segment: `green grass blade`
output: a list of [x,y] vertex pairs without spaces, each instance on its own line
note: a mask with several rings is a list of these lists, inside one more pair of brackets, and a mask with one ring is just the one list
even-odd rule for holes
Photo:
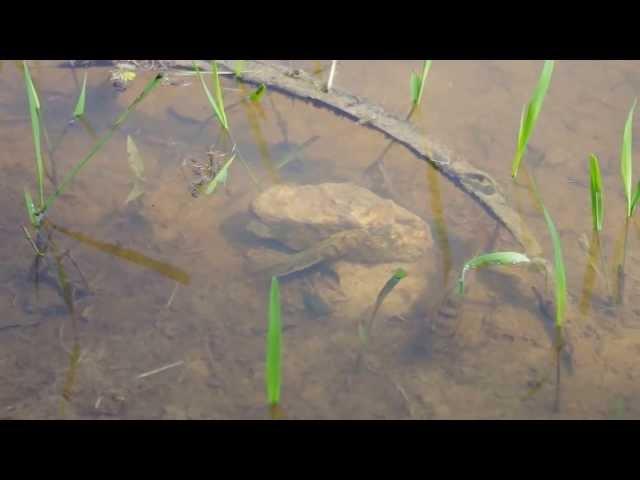
[[419,76],[414,72],[411,73],[410,84],[412,104],[416,105],[419,103],[418,100],[419,94],[421,87],[421,81]]
[[264,84],[260,84],[258,88],[249,96],[249,99],[253,102],[260,102],[262,98],[266,92],[266,87]]
[[25,187],[24,192],[24,196],[25,204],[30,222],[34,228],[39,226],[39,223],[34,204],[31,196],[28,190]]
[[234,65],[234,74],[236,78],[241,78],[243,73],[246,62],[246,60],[237,60]]
[[541,204],[546,222],[552,240],[554,253],[554,276],[556,312],[556,327],[560,332],[564,325],[565,314],[567,298],[567,291],[565,267],[562,254],[561,242],[556,228],[550,215],[545,207]]
[[603,192],[602,181],[598,157],[592,153],[589,160],[590,172],[590,186],[592,209],[593,226],[595,230],[599,232],[602,230],[604,209],[603,198]]
[[634,111],[637,103],[637,98],[636,98],[629,112],[625,126],[623,136],[621,156],[621,173],[624,191],[627,201],[627,216],[630,217],[632,213],[632,199],[631,195],[632,181],[632,131]]
[[40,200],[40,208],[42,210],[45,202],[44,195],[44,165],[42,155],[41,145],[40,104],[37,93],[30,74],[27,62],[23,60],[23,65],[27,95],[28,99],[32,130],[32,134],[34,145],[36,161],[36,167],[38,188]]
[[483,254],[473,258],[465,263],[458,281],[458,291],[461,296],[464,292],[464,280],[466,273],[470,270],[489,266],[500,265],[513,265],[525,263],[530,263],[531,259],[526,255],[516,252],[491,252],[493,253]]
[[640,181],[639,181],[636,188],[633,198],[631,208],[631,214],[633,215],[637,206],[638,202],[640,199]]
[[415,106],[419,105],[421,103],[426,82],[427,77],[429,73],[431,66],[432,60],[424,60],[421,76],[417,76],[414,72],[411,77],[411,83],[412,101]]
[[420,83],[420,87],[418,95],[417,103],[420,104],[422,100],[424,89],[426,84],[426,80],[430,70],[432,61],[430,60],[425,60],[423,66],[422,74]]
[[267,397],[269,405],[277,405],[280,401],[281,377],[281,337],[282,333],[281,317],[280,294],[279,283],[276,277],[272,277],[271,284],[268,315],[267,349],[266,356],[266,381]]
[[85,72],[81,89],[80,94],[78,98],[76,106],[74,110],[74,115],[73,113],[74,118],[78,118],[84,115],[85,108],[86,94],[87,72]]
[[228,123],[225,110],[221,84],[220,80],[220,76],[218,71],[217,64],[215,60],[211,61],[212,78],[214,89],[214,97],[216,101],[224,122],[225,129],[228,130]]
[[229,130],[226,121],[226,117],[219,107],[216,101],[206,85],[205,81],[196,63],[194,61],[194,68],[197,74],[209,103],[216,117],[225,130]]
[[222,183],[222,184],[226,183],[228,176],[228,170],[233,160],[235,159],[236,155],[234,154],[220,170],[207,186],[205,192],[206,196],[212,194],[216,189],[218,185]]
[[545,97],[550,83],[555,61],[550,60],[546,60],[536,88],[530,101],[526,106],[522,113],[516,154],[512,163],[512,176],[514,179],[517,175],[521,161],[526,151],[526,147],[535,127]]
[[97,141],[85,158],[75,165],[72,169],[65,177],[59,185],[56,191],[46,200],[43,211],[48,210],[55,200],[62,194],[82,168],[98,153],[113,134],[126,120],[131,112],[159,85],[163,77],[163,74],[158,74],[149,82],[142,91],[116,120],[106,133]]

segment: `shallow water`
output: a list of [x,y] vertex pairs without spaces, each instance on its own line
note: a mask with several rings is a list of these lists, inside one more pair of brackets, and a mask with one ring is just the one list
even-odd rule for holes
[[[37,291],[32,273],[34,254],[20,227],[27,222],[21,194],[25,185],[35,192],[33,144],[22,77],[11,61],[0,71],[0,199],[4,208],[0,217],[0,418],[268,418],[264,390],[264,355],[268,282],[247,272],[246,250],[260,243],[243,229],[250,203],[264,187],[276,183],[360,182],[364,170],[390,145],[384,136],[323,109],[269,91],[257,110],[239,101],[250,90],[227,78],[224,83],[229,124],[255,182],[241,162],[234,162],[226,186],[211,196],[191,196],[189,158],[203,159],[220,132],[197,80],[188,77],[186,86],[160,86],[129,119],[54,206],[48,219],[59,227],[52,235],[73,288],[77,321],[72,321],[56,283],[56,265],[51,254],[41,269]],[[618,171],[621,137],[628,110],[640,87],[639,62],[558,62],[525,164],[536,180],[562,238],[570,297],[566,315],[571,357],[562,362],[560,410],[554,413],[555,371],[550,322],[542,312],[534,288],[548,299],[543,278],[522,268],[497,269],[470,273],[464,301],[446,316],[440,304],[466,259],[488,246],[497,223],[468,196],[400,145],[392,145],[383,160],[398,203],[429,222],[435,242],[428,291],[409,316],[380,318],[373,363],[379,367],[356,371],[357,328],[338,314],[320,317],[298,308],[284,309],[283,408],[288,418],[460,419],[465,418],[639,418],[640,414],[637,357],[640,353],[640,311],[634,305],[640,280],[637,219],[630,222],[627,240],[623,304],[606,307],[607,283],[588,268],[588,257],[578,240],[591,229],[587,154],[598,153],[604,178],[605,225],[602,237],[610,287],[615,287],[613,266],[622,254],[625,203]],[[430,136],[494,177],[532,228],[549,259],[552,254],[548,232],[523,173],[514,184],[509,175],[521,110],[537,81],[541,61],[434,61],[421,110],[414,121]],[[56,68],[56,62],[35,62],[32,68],[42,103],[47,134],[54,150],[52,171],[58,180],[91,148],[94,132],[100,135],[138,93],[151,74],[142,74],[121,94],[110,85],[107,67],[88,70],[87,124],[69,124],[84,70]],[[335,84],[402,117],[408,110],[410,71],[420,67],[420,61],[346,61],[339,64]],[[124,204],[133,184],[125,150],[127,134],[135,140],[145,164],[145,193],[136,201]],[[509,234],[500,228],[493,250],[519,249]],[[280,170],[274,168],[290,151],[312,139],[299,158]],[[282,62],[312,70],[329,62]],[[283,282],[283,299],[295,289],[296,276]]]

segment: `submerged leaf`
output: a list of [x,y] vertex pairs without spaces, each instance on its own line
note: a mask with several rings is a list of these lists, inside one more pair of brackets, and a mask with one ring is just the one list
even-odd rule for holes
[[205,194],[208,195],[212,194],[216,189],[219,184],[225,184],[228,177],[228,169],[232,162],[235,158],[235,153],[220,170],[207,186],[205,190]]
[[525,263],[530,263],[531,259],[527,256],[521,253],[515,252],[491,252],[493,253],[484,254],[477,256],[465,263],[458,281],[458,290],[460,294],[464,294],[464,279],[467,272],[472,269],[496,265],[515,265]]
[[144,166],[143,161],[140,155],[137,147],[135,143],[131,137],[127,135],[127,149],[129,165],[134,174],[137,179],[143,180],[144,170]]
[[385,299],[402,279],[406,277],[407,275],[406,271],[399,267],[385,284],[379,293],[376,300],[371,317],[367,326],[359,323],[359,334],[362,342],[366,344],[372,332],[375,318],[380,307]]
[[135,200],[145,193],[144,185],[138,178],[134,179],[134,184],[130,192],[125,201],[125,205]]

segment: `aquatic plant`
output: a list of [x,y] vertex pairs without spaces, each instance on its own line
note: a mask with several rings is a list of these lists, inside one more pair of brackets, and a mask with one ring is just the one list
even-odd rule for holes
[[412,104],[416,107],[421,103],[425,85],[428,74],[431,67],[432,60],[424,60],[421,76],[414,72],[411,73],[410,84]]
[[137,147],[131,136],[127,136],[127,142],[126,146],[129,166],[133,174],[133,184],[132,189],[125,201],[125,205],[141,196],[144,192],[144,164]]
[[242,78],[242,74],[246,63],[246,60],[237,60],[234,65],[234,73],[235,77],[239,79]]
[[388,280],[382,288],[377,296],[371,316],[369,319],[368,323],[362,322],[359,323],[359,334],[363,344],[367,343],[373,330],[374,322],[378,311],[385,299],[403,278],[407,276],[406,270],[398,268]]
[[47,211],[53,203],[65,190],[84,166],[100,151],[113,134],[126,120],[130,114],[159,84],[163,77],[163,74],[158,74],[151,80],[147,84],[142,91],[120,115],[105,134],[96,142],[90,152],[79,162],[71,170],[64,178],[54,193],[48,197],[43,209],[43,213]]
[[281,353],[282,331],[281,316],[280,293],[279,282],[275,275],[271,280],[271,284],[268,311],[268,324],[266,354],[266,384],[267,400],[270,407],[276,407],[280,402],[281,378]]
[[264,84],[260,84],[254,92],[249,96],[249,100],[253,102],[260,102],[260,101],[266,92],[266,87]]
[[627,202],[627,217],[631,217],[634,211],[640,196],[640,181],[633,196],[632,194],[632,138],[633,116],[635,108],[637,104],[637,97],[633,103],[628,115],[625,125],[623,136],[621,152],[621,161],[620,168],[624,191]]
[[224,100],[222,94],[222,90],[216,62],[215,60],[211,62],[213,89],[213,96],[211,93],[195,61],[193,62],[193,66],[197,74],[207,98],[208,101],[216,117],[225,130],[228,131],[229,127],[224,105]]
[[81,89],[73,114],[74,118],[78,118],[84,115],[86,98],[87,71],[85,72]]
[[105,134],[99,138],[87,155],[73,167],[60,183],[54,193],[45,199],[44,194],[44,166],[41,152],[40,135],[40,108],[36,90],[31,79],[27,63],[23,62],[25,75],[25,79],[31,119],[33,138],[36,155],[37,179],[40,196],[40,203],[38,207],[35,206],[27,189],[24,194],[27,211],[31,224],[35,227],[39,227],[44,216],[59,196],[62,195],[77,175],[87,164],[103,147],[113,134],[126,120],[131,112],[136,108],[138,104],[146,98],[160,82],[163,77],[160,73],[150,81],[143,90],[120,115]]
[[[27,62],[23,60],[23,68],[29,108],[32,130],[32,137],[34,145],[36,164],[36,175],[40,201],[37,210],[32,201],[27,203],[27,209],[29,213],[29,217],[31,221],[38,221],[38,211],[43,209],[45,201],[44,196],[44,166],[41,147],[41,125],[40,104],[38,96],[30,74]],[[25,189],[25,198],[30,197]]]
[[567,297],[566,275],[562,252],[561,241],[554,223],[550,215],[545,206],[541,203],[546,224],[552,240],[554,255],[554,286],[556,311],[555,322],[556,329],[561,337],[564,326]]
[[234,153],[230,158],[215,176],[208,184],[205,189],[205,195],[213,194],[219,184],[225,184],[227,180],[228,176],[228,169],[236,156]]
[[590,182],[590,187],[592,211],[593,227],[595,231],[599,232],[602,231],[604,210],[602,180],[600,170],[598,157],[594,154],[591,154],[589,160]]
[[549,86],[554,66],[554,61],[550,60],[546,60],[536,88],[529,103],[524,106],[521,116],[520,128],[518,136],[517,147],[516,153],[512,163],[512,178],[516,178],[522,159],[526,151],[527,145],[535,127],[541,108]]
[[516,252],[494,252],[490,253],[484,254],[475,257],[465,263],[461,272],[458,282],[458,291],[461,296],[464,292],[464,281],[466,273],[470,270],[485,267],[497,265],[509,265],[526,264],[531,263],[531,259],[524,254]]

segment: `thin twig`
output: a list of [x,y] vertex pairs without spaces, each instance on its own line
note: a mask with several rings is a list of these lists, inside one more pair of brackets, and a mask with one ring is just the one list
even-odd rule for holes
[[329,76],[326,84],[325,89],[326,92],[330,92],[331,90],[335,74],[337,64],[337,60],[332,60]]
[[150,376],[181,365],[185,362],[181,360],[182,361],[175,362],[171,364],[163,366],[158,368],[141,374],[136,377],[137,379],[141,379]]
[[169,309],[170,308],[176,293],[179,286],[179,283],[177,282],[176,281],[175,286],[169,299],[165,307],[165,308]]

